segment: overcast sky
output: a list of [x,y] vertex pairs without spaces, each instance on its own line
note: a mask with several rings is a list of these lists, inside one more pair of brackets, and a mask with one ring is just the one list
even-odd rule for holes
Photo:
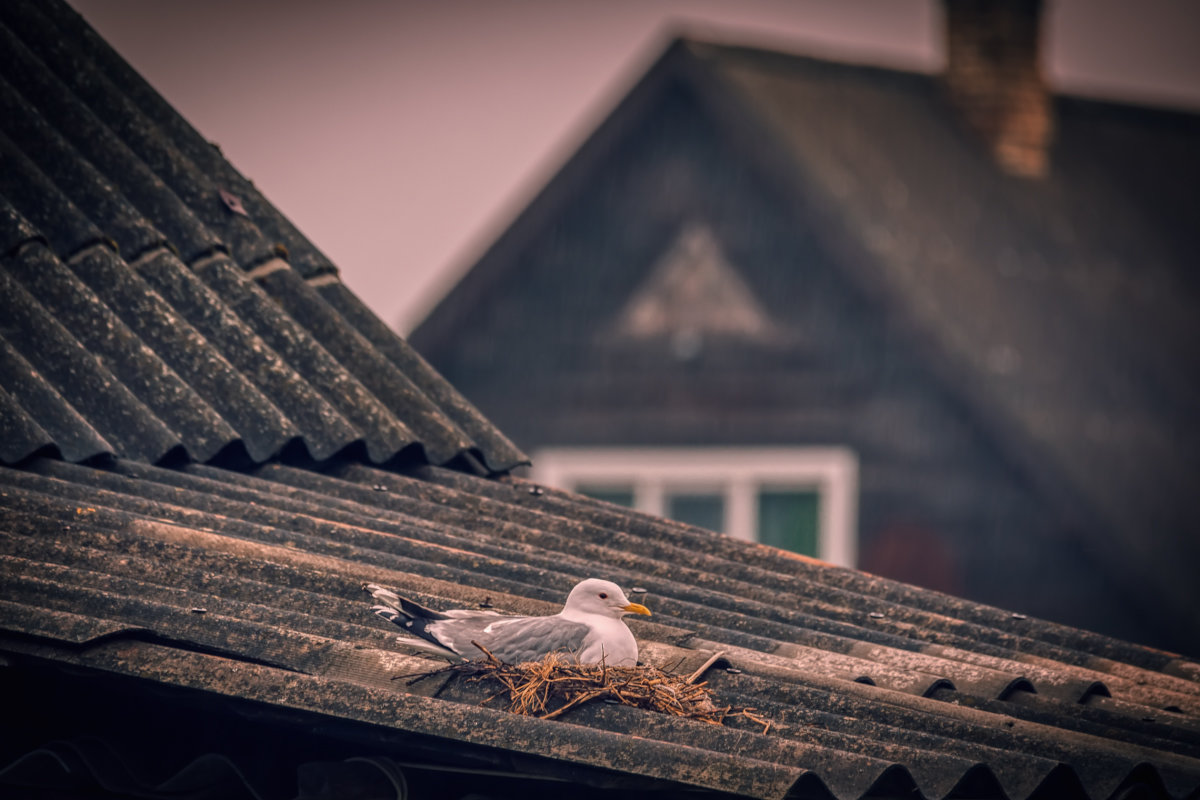
[[[377,0],[208,0],[199,3],[150,0],[70,0],[89,22],[246,176],[339,266],[344,281],[394,328],[406,333],[521,209],[661,52],[673,31],[685,29],[725,41],[765,45],[807,54],[923,71],[938,70],[942,60],[939,5],[933,0],[564,0],[408,2]],[[1188,0],[1049,0],[1045,65],[1052,83],[1062,91],[1200,110],[1200,2]]]

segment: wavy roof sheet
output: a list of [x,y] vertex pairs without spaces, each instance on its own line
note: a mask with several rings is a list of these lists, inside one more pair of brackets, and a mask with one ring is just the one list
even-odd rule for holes
[[[246,474],[197,465],[171,470],[123,460],[103,469],[39,458],[23,470],[1,469],[4,649],[106,673],[309,712],[551,760],[528,768],[545,778],[564,777],[564,767],[615,770],[637,779],[753,797],[905,795],[995,797],[1110,797],[1136,784],[1155,796],[1183,797],[1200,790],[1200,666],[1155,651],[796,557],[507,478],[485,479],[434,467],[401,474],[350,462],[325,474],[276,464]],[[655,616],[634,625],[645,662],[690,673],[716,651],[724,654],[704,676],[722,701],[755,708],[774,723],[768,734],[752,724],[719,727],[603,704],[548,722],[479,707],[480,691],[460,682],[442,686],[391,680],[437,668],[367,611],[364,580],[402,588],[437,608],[491,604],[500,612],[550,613],[576,580],[599,571],[628,586],[643,587]],[[621,755],[636,740],[637,759]]]
[[527,459],[343,286],[333,265],[73,13],[61,4],[17,3],[0,8],[0,254],[0,427],[0,459],[11,464],[36,453],[54,453],[74,462],[108,454],[156,463],[176,459],[262,462],[292,447],[319,461],[353,446],[380,464],[410,450],[436,464],[469,455],[498,471]]

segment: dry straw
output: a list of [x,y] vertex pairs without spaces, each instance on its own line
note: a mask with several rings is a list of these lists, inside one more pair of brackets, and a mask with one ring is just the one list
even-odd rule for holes
[[507,694],[508,710],[514,713],[546,719],[553,719],[576,707],[592,701],[600,701],[634,707],[719,725],[731,718],[741,717],[763,726],[764,734],[770,729],[772,723],[751,709],[717,705],[706,682],[696,682],[721,654],[716,654],[692,674],[685,677],[671,674],[652,666],[612,667],[602,664],[588,665],[578,664],[564,654],[552,653],[540,661],[513,665],[503,663],[477,644],[487,657],[481,660],[457,663],[432,673],[410,676],[410,684],[434,674],[451,672],[465,676],[469,680],[497,683],[501,690],[486,699],[484,705]]

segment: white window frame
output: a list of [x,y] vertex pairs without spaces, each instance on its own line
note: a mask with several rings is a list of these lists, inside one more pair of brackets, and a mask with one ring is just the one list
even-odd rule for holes
[[574,490],[578,487],[633,487],[635,509],[663,517],[667,491],[714,491],[725,497],[725,533],[743,540],[756,541],[758,527],[756,494],[760,489],[814,491],[819,495],[818,559],[853,568],[857,557],[857,529],[858,460],[853,451],[844,447],[554,447],[534,452],[530,479],[552,487]]

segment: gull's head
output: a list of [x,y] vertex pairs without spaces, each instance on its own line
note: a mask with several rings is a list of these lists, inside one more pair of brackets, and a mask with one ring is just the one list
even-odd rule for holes
[[599,579],[587,579],[576,585],[568,595],[564,608],[564,614],[571,616],[579,614],[596,614],[618,618],[630,613],[650,616],[650,611],[643,605],[630,602],[621,588],[611,581]]

